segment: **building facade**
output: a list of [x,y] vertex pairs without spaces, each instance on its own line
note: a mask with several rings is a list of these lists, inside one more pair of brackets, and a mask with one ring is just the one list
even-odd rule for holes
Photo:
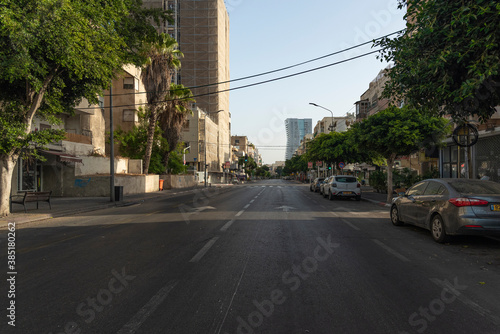
[[295,152],[299,147],[302,140],[306,134],[312,134],[312,119],[305,119],[289,118],[285,120],[286,131],[287,137],[287,145],[286,150],[285,159],[288,160],[292,158]]

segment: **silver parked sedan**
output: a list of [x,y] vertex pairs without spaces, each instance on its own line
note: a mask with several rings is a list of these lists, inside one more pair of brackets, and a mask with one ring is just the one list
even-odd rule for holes
[[394,199],[391,208],[391,220],[394,225],[400,225],[406,223],[423,227],[430,230],[435,241],[444,243],[450,235],[500,235],[500,184],[495,182],[470,179],[428,179],[415,184],[402,195]]

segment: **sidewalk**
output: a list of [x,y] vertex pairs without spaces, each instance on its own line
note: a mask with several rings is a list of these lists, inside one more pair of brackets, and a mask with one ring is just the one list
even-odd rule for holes
[[385,193],[379,193],[375,191],[372,187],[366,186],[361,186],[362,195],[361,196],[362,200],[370,201],[371,202],[377,204],[381,206],[390,207],[390,203],[387,203],[387,194]]
[[[170,189],[149,193],[136,194],[130,195],[124,195],[123,201],[119,202],[111,202],[109,197],[55,197],[51,198],[51,203],[52,209],[49,208],[49,204],[45,202],[39,202],[39,209],[36,209],[36,203],[31,202],[26,204],[27,210],[26,214],[22,204],[12,204],[12,213],[6,217],[0,217],[0,229],[6,228],[9,222],[13,222],[20,224],[42,220],[73,215],[78,213],[94,211],[112,207],[122,207],[140,203],[146,200],[155,198],[172,196],[183,193],[204,189],[202,186],[188,188]],[[216,185],[219,187],[228,185]]]

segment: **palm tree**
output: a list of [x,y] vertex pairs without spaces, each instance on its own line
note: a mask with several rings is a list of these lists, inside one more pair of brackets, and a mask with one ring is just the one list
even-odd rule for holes
[[162,131],[162,136],[167,140],[169,147],[165,155],[164,160],[165,165],[167,165],[171,152],[176,149],[180,138],[182,127],[187,117],[191,112],[189,105],[196,100],[192,99],[193,94],[189,89],[182,85],[172,84],[166,98],[166,106],[164,111],[159,116],[159,126]]
[[148,174],[154,138],[155,127],[158,119],[158,115],[165,111],[167,103],[165,98],[169,93],[172,78],[176,69],[180,68],[181,64],[179,59],[184,55],[177,49],[178,45],[176,40],[167,34],[161,34],[159,42],[152,44],[148,52],[148,60],[146,64],[142,69],[141,76],[146,92],[149,121],[146,149],[144,159],[144,173]]

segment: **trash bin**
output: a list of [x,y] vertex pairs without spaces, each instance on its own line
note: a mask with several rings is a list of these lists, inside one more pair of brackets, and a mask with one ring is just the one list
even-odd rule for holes
[[160,179],[159,182],[159,190],[162,191],[163,191],[163,188],[164,180]]
[[123,186],[116,186],[114,187],[115,191],[115,201],[119,201],[119,202],[123,201]]

